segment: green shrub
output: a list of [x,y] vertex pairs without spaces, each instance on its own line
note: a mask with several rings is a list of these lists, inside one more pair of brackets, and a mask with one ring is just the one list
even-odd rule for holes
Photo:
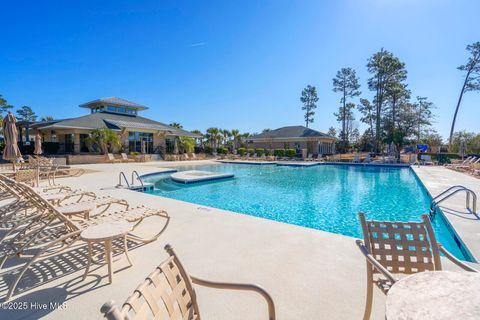
[[440,165],[441,164],[444,164],[451,163],[451,160],[457,159],[461,159],[461,158],[458,154],[454,153],[438,153],[440,154],[434,153],[425,153],[431,156],[433,161],[438,161]]
[[285,150],[283,149],[275,149],[274,151],[274,155],[278,157],[284,157],[285,155]]
[[208,154],[211,154],[213,150],[210,146],[205,146],[204,148],[204,152]]
[[247,148],[246,151],[250,156],[253,156],[255,152],[256,151],[252,148]]
[[286,156],[291,158],[296,157],[296,150],[294,149],[287,149],[285,152],[285,154]]
[[217,149],[217,153],[220,154],[226,155],[228,153],[228,149],[224,147],[220,147]]
[[237,151],[240,156],[244,156],[246,153],[246,148],[238,148],[238,149]]
[[3,152],[3,151],[5,147],[5,143],[4,142],[0,142],[0,153]]
[[267,156],[271,156],[272,154],[272,150],[268,149],[265,149],[265,155]]
[[256,148],[255,151],[255,153],[259,156],[263,155],[265,153],[265,149],[261,148]]

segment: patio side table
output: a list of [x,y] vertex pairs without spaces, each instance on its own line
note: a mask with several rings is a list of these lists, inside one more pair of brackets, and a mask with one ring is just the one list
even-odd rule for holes
[[123,242],[123,250],[130,265],[133,266],[128,254],[127,239],[127,235],[132,229],[132,225],[126,222],[121,221],[117,222],[113,222],[103,223],[89,227],[81,233],[81,239],[87,243],[88,247],[88,262],[83,278],[85,279],[88,273],[93,260],[93,244],[104,242],[104,251],[106,263],[108,265],[109,283],[113,283],[112,258],[112,241],[116,239],[121,238]]
[[460,319],[464,320],[473,319],[480,319],[480,306],[477,299],[480,295],[480,273],[471,272],[431,271],[427,272],[421,272],[405,277],[394,284],[387,294],[386,309],[386,319],[391,320],[397,320],[418,319],[427,320]]

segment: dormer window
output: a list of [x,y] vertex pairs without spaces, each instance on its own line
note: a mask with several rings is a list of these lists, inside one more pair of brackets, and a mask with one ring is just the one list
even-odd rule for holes
[[80,105],[80,107],[87,108],[91,109],[91,113],[105,112],[112,113],[134,116],[136,116],[138,113],[140,111],[148,109],[148,108],[142,105],[123,99],[115,97],[109,98],[103,98],[99,99]]
[[135,109],[125,107],[117,106],[107,106],[105,107],[97,108],[97,111],[93,111],[96,112],[100,112],[104,111],[114,113],[124,114],[133,115],[137,115],[137,110]]

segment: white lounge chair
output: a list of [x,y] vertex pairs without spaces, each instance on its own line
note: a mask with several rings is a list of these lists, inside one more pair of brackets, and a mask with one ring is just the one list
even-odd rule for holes
[[135,159],[128,158],[127,154],[125,153],[121,153],[122,162],[135,162]]
[[109,162],[112,163],[119,163],[123,161],[120,159],[116,159],[112,153],[108,153],[107,156]]

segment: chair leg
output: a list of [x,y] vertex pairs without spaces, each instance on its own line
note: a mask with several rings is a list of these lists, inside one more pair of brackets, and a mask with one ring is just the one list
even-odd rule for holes
[[130,266],[132,266],[133,265],[132,260],[131,262],[128,252],[128,247],[127,238],[126,234],[123,238],[124,252],[128,261]]
[[367,291],[365,308],[363,320],[369,320],[371,315],[372,306],[373,300],[373,276],[371,268],[371,266],[367,264]]
[[83,276],[83,280],[85,280],[86,277],[90,269],[90,268],[92,261],[93,258],[92,257],[93,255],[92,244],[91,242],[87,242],[88,254],[87,260],[87,264],[86,269]]

